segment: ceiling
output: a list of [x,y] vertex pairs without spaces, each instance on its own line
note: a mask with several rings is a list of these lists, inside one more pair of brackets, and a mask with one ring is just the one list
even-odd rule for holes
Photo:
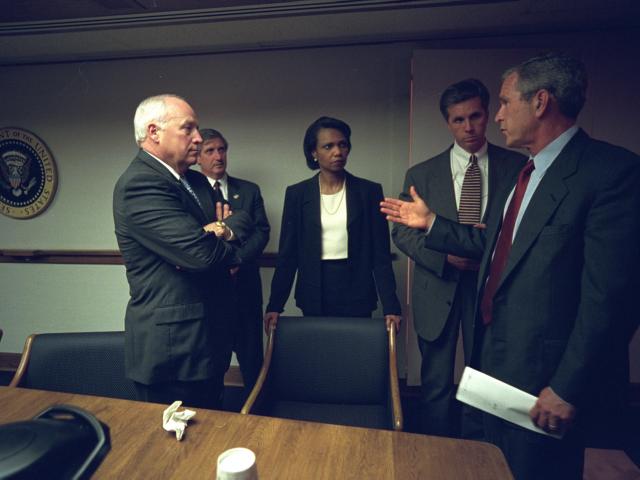
[[161,55],[396,41],[409,41],[503,34],[640,27],[640,0],[293,0],[5,0],[0,7],[0,65]]
[[[56,0],[52,1],[40,0],[15,0],[0,12],[0,22],[23,22],[46,21],[95,17],[104,17],[116,15],[132,15],[154,13],[161,13],[220,8],[255,6],[276,3],[272,0],[132,0]],[[294,3],[294,0],[279,0],[280,4]]]

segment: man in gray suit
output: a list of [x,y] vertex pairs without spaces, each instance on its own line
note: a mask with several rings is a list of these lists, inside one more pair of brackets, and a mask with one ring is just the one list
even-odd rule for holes
[[233,247],[222,239],[243,238],[243,226],[231,216],[223,222],[213,222],[212,199],[198,198],[195,192],[206,179],[198,172],[188,172],[188,167],[196,163],[202,141],[195,112],[185,100],[174,95],[160,95],[143,100],[138,107],[134,117],[135,138],[141,149],[116,184],[113,196],[113,210],[116,235],[126,268],[131,297],[125,314],[125,363],[127,376],[135,382],[140,400],[167,404],[179,399],[187,405],[213,408],[220,407],[225,372],[230,354],[230,322],[233,314],[232,307],[227,300],[233,291],[228,268],[241,262]]
[[245,394],[249,394],[256,381],[263,362],[263,347],[262,326],[263,308],[262,285],[259,270],[258,260],[269,240],[270,228],[259,186],[252,182],[228,175],[227,164],[228,142],[219,131],[212,129],[201,129],[203,143],[198,162],[202,172],[206,177],[219,200],[229,204],[231,211],[247,213],[251,221],[251,228],[245,241],[239,246],[238,254],[242,260],[242,265],[232,270],[235,287],[237,307],[237,316],[233,323],[233,345],[242,375],[245,389]]
[[[452,407],[454,383],[454,364],[458,336],[461,326],[466,363],[471,363],[470,355],[474,338],[474,304],[479,261],[442,253],[428,248],[424,245],[422,232],[397,223],[391,232],[395,245],[415,262],[412,290],[413,320],[422,357],[421,376],[420,428],[424,434],[454,436],[460,428]],[[488,207],[495,195],[524,163],[525,156],[487,143],[485,133],[488,120],[489,92],[479,80],[467,79],[450,85],[442,94],[440,100],[440,110],[454,139],[454,144],[438,155],[414,166],[407,171],[402,199],[409,199],[408,190],[413,185],[421,197],[444,217],[477,225],[486,223]],[[472,411],[465,411],[462,424],[462,435],[468,437],[478,437],[481,433]],[[476,177],[472,200],[476,201],[474,215],[469,216],[465,209],[470,203],[465,204],[464,184],[470,185],[474,168]]]
[[586,434],[621,433],[628,418],[624,415],[629,368],[629,342],[638,320],[637,308],[640,222],[640,157],[627,150],[591,138],[575,124],[586,97],[587,75],[583,63],[562,54],[550,54],[529,60],[504,72],[500,97],[501,107],[496,116],[508,146],[527,148],[532,156],[515,180],[498,197],[485,231],[459,224],[437,215],[411,187],[411,203],[387,198],[381,206],[388,219],[420,231],[426,247],[481,259],[475,312],[479,323],[487,325],[480,353],[481,371],[538,397],[529,413],[533,423],[548,432],[565,435],[560,440],[524,429],[488,414],[483,415],[486,438],[503,450],[516,479],[582,479],[585,443],[590,437]]

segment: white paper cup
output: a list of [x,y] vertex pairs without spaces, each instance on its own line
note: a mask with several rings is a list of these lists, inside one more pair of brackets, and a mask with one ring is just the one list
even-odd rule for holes
[[232,448],[219,455],[217,462],[217,480],[258,480],[257,469],[255,459],[255,454],[250,450],[246,448]]

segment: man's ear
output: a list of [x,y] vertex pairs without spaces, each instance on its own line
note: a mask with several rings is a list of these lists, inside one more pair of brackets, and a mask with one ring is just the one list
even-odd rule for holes
[[535,110],[535,116],[540,117],[550,108],[551,96],[547,89],[540,89],[535,95],[533,99],[533,103]]
[[147,127],[147,137],[153,141],[157,143],[159,140],[159,135],[160,127],[154,123],[150,123]]

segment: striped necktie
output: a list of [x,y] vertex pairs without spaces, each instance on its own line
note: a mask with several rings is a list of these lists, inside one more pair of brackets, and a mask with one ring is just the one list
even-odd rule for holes
[[459,223],[468,224],[478,224],[481,220],[481,209],[482,189],[481,174],[476,155],[471,155],[467,169],[464,177],[461,191],[458,215],[458,219]]
[[195,192],[184,176],[180,176],[179,180],[188,192],[194,199],[200,208],[202,209],[202,205],[200,201]]

